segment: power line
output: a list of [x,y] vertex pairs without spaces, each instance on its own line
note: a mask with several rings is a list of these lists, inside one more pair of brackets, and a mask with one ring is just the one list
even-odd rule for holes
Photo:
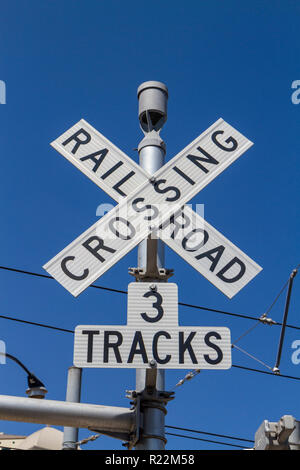
[[[267,316],[268,314],[274,306],[281,295],[289,283],[290,281],[290,275],[289,277],[277,295],[274,300],[271,304],[267,310],[265,314]],[[293,271],[293,272],[297,271],[300,266],[300,264],[298,264],[294,270]]]
[[232,367],[246,370],[256,372],[273,376],[278,377],[286,378],[300,381],[300,377],[291,376],[289,375],[279,374],[275,374],[275,373],[257,369],[247,367],[238,365],[232,364]]
[[[54,326],[20,319],[3,315],[0,315],[0,318],[40,327],[46,328],[63,332],[72,333],[75,331],[67,329]],[[215,312],[258,321],[260,319],[252,316],[238,314],[221,310],[214,309],[201,306],[195,305],[179,302],[179,305]],[[232,367],[260,373],[262,373],[274,376],[275,375],[280,377],[285,378],[296,380],[300,380],[300,377],[298,377],[280,374],[274,374],[274,373],[233,364]],[[38,277],[50,279],[55,279],[48,275],[22,270],[16,268],[12,268],[4,266],[0,266],[0,269],[6,270],[23,274],[30,275]],[[100,286],[94,285],[89,286],[100,289],[123,294],[127,294],[127,292],[122,290],[116,289]],[[287,327],[296,329],[300,329],[299,327],[292,325],[286,325]],[[278,298],[283,289],[283,287],[279,294],[276,298],[272,305],[273,306],[275,302]],[[277,325],[283,325],[279,322],[273,323]]]
[[250,442],[250,443],[254,443],[254,440],[230,436],[229,435],[219,434],[207,432],[191,429],[180,427],[173,426],[169,425],[165,425],[166,429],[167,428],[175,429],[183,431],[191,432],[208,435],[216,437],[220,437],[223,438],[236,440]]
[[[253,440],[220,434],[207,432],[168,425],[165,425],[166,428],[174,429],[217,437],[253,443]],[[1,318],[26,324],[74,334],[73,330],[58,327],[51,325],[45,324],[24,320],[18,318],[0,315]],[[253,316],[237,314],[220,310],[179,302],[179,305],[219,313],[230,315],[253,320],[260,320]],[[201,438],[166,432],[167,435],[190,439],[222,445],[243,449],[246,448],[243,446],[224,442]],[[296,377],[287,375],[277,374],[247,367],[233,364],[232,367],[236,368],[265,374],[274,376],[275,375],[294,380],[300,380],[300,377]],[[8,267],[0,266],[0,269],[11,271],[43,278],[53,279],[53,277],[46,275]],[[127,294],[127,292],[117,289],[94,285],[90,285],[92,287],[116,293]],[[283,291],[287,284],[285,284],[269,308],[267,312],[269,312],[276,302]],[[300,327],[290,325],[286,325],[291,328],[300,329]],[[276,322],[278,326],[282,323]]]
[[[74,334],[74,330],[71,330],[58,327],[51,325],[43,324],[35,322],[29,321],[24,320],[12,317],[1,315],[0,314],[0,318],[1,318],[22,323],[31,325],[50,329]],[[278,377],[287,378],[296,380],[300,380],[300,377],[291,376],[287,375],[280,374],[276,374],[269,372],[257,369],[250,368],[238,365],[236,365],[232,364],[232,367],[256,372],[263,373]]]
[[[1,269],[18,273],[35,276],[38,277],[49,279],[54,279],[52,276],[34,272],[22,270],[16,268],[12,268],[3,266],[0,266],[0,270]],[[125,291],[112,288],[102,287],[104,286],[98,286],[93,284],[88,287],[91,287],[118,293],[127,294],[127,292]]]
[[[261,318],[243,314],[239,314],[218,309],[211,308],[192,304],[181,302],[177,303],[181,306],[203,310],[227,315],[256,321],[261,321]],[[51,276],[42,274],[28,271],[22,270],[15,268],[11,268],[3,266],[0,266],[0,269],[34,276],[44,278],[51,279],[55,279]],[[90,287],[112,292],[123,294],[127,294],[127,291],[92,284]],[[300,330],[300,326],[291,325],[287,324],[286,327],[298,330]],[[273,324],[278,326],[282,326],[282,322],[274,322]]]
[[232,348],[234,348],[238,349],[238,350],[246,355],[252,359],[256,361],[267,368],[267,369],[272,370],[272,367],[271,367],[263,362],[263,361],[257,358],[243,349],[239,347],[234,344],[232,344]]
[[50,329],[61,331],[63,332],[74,333],[74,331],[72,330],[62,328],[45,324],[29,321],[24,320],[16,318],[3,315],[0,315],[0,318],[18,322],[35,326],[37,326]]
[[242,449],[246,449],[245,446],[243,446],[235,444],[231,444],[219,441],[212,440],[201,438],[189,436],[184,435],[180,434],[166,432],[165,434],[168,435],[184,438],[196,440],[206,442],[233,447]]

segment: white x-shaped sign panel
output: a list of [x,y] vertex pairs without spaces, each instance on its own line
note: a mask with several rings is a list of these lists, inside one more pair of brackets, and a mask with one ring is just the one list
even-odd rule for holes
[[119,203],[118,205],[93,225],[45,265],[44,269],[76,297],[150,234],[160,238],[226,295],[231,298],[263,269],[258,265],[185,204],[248,149],[252,144],[249,140],[221,118],[153,175],[149,175],[131,159],[85,121],[82,119],[51,144],[57,150],[87,176]]

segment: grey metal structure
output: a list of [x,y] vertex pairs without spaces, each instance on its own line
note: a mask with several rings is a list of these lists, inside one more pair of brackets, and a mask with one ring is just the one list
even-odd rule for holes
[[[168,92],[167,88],[163,83],[154,81],[149,81],[140,85],[138,89],[139,111],[139,116],[140,124],[145,136],[138,146],[140,165],[149,175],[153,174],[164,165],[165,149],[165,145],[159,134],[160,130],[167,119],[167,106]],[[163,450],[166,442],[164,430],[165,418],[165,408],[158,401],[152,400],[155,394],[154,391],[165,391],[165,374],[163,370],[159,370],[151,376],[148,370],[148,384],[146,370],[136,370],[136,392],[140,393],[150,387],[152,394],[142,401],[143,431],[135,447],[138,450]],[[164,260],[164,246],[161,240],[147,238],[140,243],[138,250],[138,272],[143,276],[136,275],[138,282],[143,280],[161,282],[160,271],[165,281]]]
[[285,415],[277,422],[270,422],[265,419],[258,429],[255,435],[255,441],[254,450],[300,450],[300,422],[290,415]]
[[[82,369],[73,366],[68,369],[66,400],[68,402],[79,403],[81,395],[81,387]],[[63,450],[77,450],[78,434],[78,427],[64,427],[63,444]]]
[[294,279],[297,274],[298,270],[294,269],[290,275],[287,294],[286,299],[283,319],[280,337],[278,346],[278,350],[275,364],[273,370],[274,373],[278,374],[280,373],[280,369],[279,369],[284,339],[289,309],[290,300],[291,296]]
[[49,400],[44,400],[38,399],[32,400],[22,397],[0,395],[0,420],[36,423],[77,428],[86,428],[97,431],[101,430],[102,434],[108,434],[113,433],[113,437],[128,441],[135,428],[135,411],[125,408],[99,405]]

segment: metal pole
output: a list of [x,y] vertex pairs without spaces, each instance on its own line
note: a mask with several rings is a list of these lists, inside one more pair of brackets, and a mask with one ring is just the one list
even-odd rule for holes
[[297,273],[297,269],[294,269],[291,274],[289,280],[287,295],[286,300],[284,313],[281,331],[278,347],[278,349],[276,361],[275,365],[273,369],[273,372],[279,374],[280,372],[279,366],[280,364],[281,357],[283,344],[285,333],[286,326],[288,315],[290,301],[293,283],[295,277]]
[[[81,395],[81,387],[82,369],[73,366],[68,369],[67,389],[66,396],[66,402],[80,403]],[[77,450],[78,434],[78,428],[70,427],[64,427],[63,446],[63,450]]]
[[80,403],[74,403],[62,401],[32,399],[20,397],[0,395],[0,420],[36,423],[48,425],[86,428],[105,433],[124,433],[129,434],[133,432],[135,427],[135,412],[126,408]]
[[[164,165],[165,149],[164,144],[157,131],[161,128],[166,119],[166,105],[168,93],[165,85],[159,82],[144,82],[138,89],[138,95],[140,102],[139,116],[142,128],[146,136],[139,145],[139,162],[141,167],[151,176]],[[143,433],[139,441],[135,447],[136,450],[163,450],[165,447],[165,411],[160,407],[146,407],[143,411]],[[164,266],[164,246],[162,240],[148,239],[140,243],[138,249],[138,267],[146,269],[149,262],[149,252],[151,252],[152,260],[152,267],[161,268]],[[145,389],[146,381],[146,370],[136,369],[136,391],[140,392]],[[157,370],[156,389],[163,391],[165,388],[165,377],[164,370]],[[146,278],[146,280],[160,282],[159,277]],[[146,90],[146,94],[140,95]]]

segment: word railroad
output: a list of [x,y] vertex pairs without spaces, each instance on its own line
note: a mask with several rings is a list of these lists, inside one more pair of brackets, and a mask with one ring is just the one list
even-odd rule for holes
[[222,119],[217,121],[152,176],[148,175],[144,170],[85,121],[82,119],[51,144],[57,150],[102,189],[120,204],[105,215],[45,265],[44,269],[75,296],[79,294],[149,235],[161,238],[170,247],[225,294],[231,298],[260,272],[262,268],[258,265],[185,204],[248,149],[252,144],[249,140]]

